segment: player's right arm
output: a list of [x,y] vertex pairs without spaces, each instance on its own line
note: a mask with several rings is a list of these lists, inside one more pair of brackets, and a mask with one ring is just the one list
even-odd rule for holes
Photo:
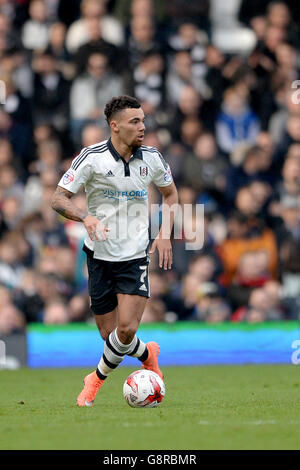
[[52,208],[57,212],[63,216],[69,219],[80,222],[84,222],[85,218],[89,215],[86,211],[83,211],[75,206],[71,199],[74,194],[64,188],[57,186],[56,190],[53,195],[51,203]]
[[73,161],[69,169],[61,178],[52,198],[51,205],[53,209],[66,218],[83,223],[92,241],[98,240],[96,241],[106,240],[106,235],[108,230],[98,219],[98,218],[78,208],[72,200],[73,195],[76,194],[83,184],[85,186],[93,174],[93,170],[90,156],[92,153],[92,149],[88,148],[84,148],[80,153]]
[[[71,199],[74,194],[64,188],[57,186],[57,188],[53,195],[51,203],[51,207],[57,212],[68,219],[76,221],[83,223],[92,241],[96,238],[97,241],[106,240],[106,234],[108,230],[97,218],[80,209],[73,203]],[[98,235],[100,232],[101,240]]]

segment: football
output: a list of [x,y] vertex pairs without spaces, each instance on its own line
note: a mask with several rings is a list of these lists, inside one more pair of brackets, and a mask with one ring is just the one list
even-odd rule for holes
[[163,380],[154,372],[150,370],[138,370],[129,375],[126,380],[123,387],[123,395],[128,404],[132,407],[157,407],[162,401],[165,395],[165,386]]

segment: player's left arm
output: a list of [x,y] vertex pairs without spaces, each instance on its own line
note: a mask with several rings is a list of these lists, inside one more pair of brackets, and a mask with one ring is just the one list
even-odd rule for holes
[[172,247],[170,239],[174,222],[174,220],[178,203],[178,196],[176,187],[173,181],[170,185],[161,187],[157,186],[162,195],[162,222],[160,230],[156,238],[153,243],[150,251],[148,252],[151,254],[155,252],[156,248],[158,249],[159,257],[159,264],[160,268],[171,269],[173,256],[172,253]]

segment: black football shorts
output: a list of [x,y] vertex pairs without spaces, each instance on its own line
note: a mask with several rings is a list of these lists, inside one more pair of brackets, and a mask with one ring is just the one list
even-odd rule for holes
[[138,295],[149,298],[150,297],[148,273],[149,261],[149,256],[142,258],[127,261],[115,262],[94,259],[93,252],[84,245],[83,250],[87,255],[88,279],[88,286],[91,303],[91,309],[95,315],[105,314],[115,309],[118,303],[117,297],[117,293]]

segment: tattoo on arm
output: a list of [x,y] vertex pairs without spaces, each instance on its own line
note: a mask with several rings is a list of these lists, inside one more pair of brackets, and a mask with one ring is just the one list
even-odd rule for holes
[[68,219],[76,221],[83,222],[84,218],[89,214],[76,207],[71,200],[73,193],[64,189],[64,188],[58,186],[53,196],[51,204],[52,208],[57,212]]

